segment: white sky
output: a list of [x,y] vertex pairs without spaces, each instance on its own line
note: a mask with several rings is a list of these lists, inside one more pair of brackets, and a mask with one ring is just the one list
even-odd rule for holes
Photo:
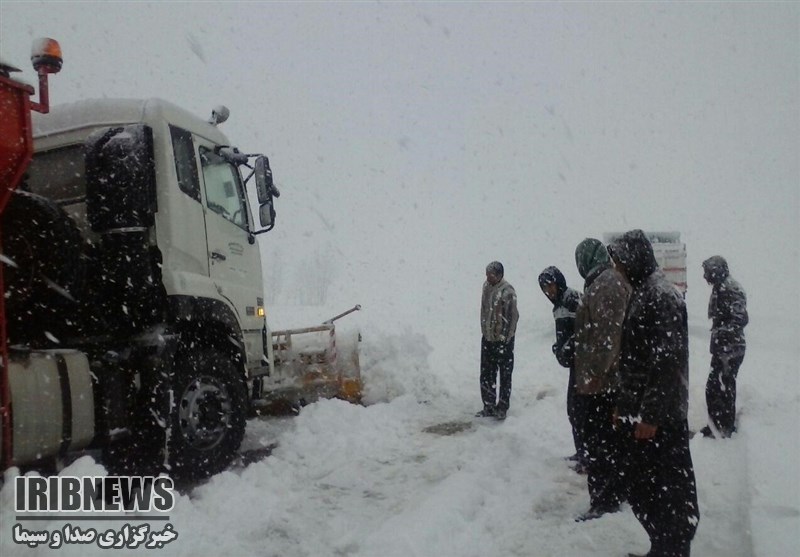
[[681,230],[689,251],[689,297],[706,300],[699,262],[716,252],[728,258],[732,271],[756,302],[785,311],[787,294],[796,313],[800,308],[795,284],[800,262],[800,5],[793,3],[322,3],[210,2],[180,3],[2,2],[0,9],[0,56],[25,68],[25,78],[34,81],[27,60],[32,39],[50,35],[61,42],[65,58],[63,72],[52,79],[51,97],[55,103],[95,97],[163,97],[205,117],[216,103],[232,109],[224,130],[243,150],[267,152],[284,195],[278,202],[278,227],[262,244],[271,258],[278,249],[283,265],[318,252],[335,254],[339,265],[337,292],[344,298],[398,296],[398,305],[471,305],[488,260],[504,260],[508,279],[531,297],[539,296],[535,278],[543,267],[555,263],[578,286],[572,253],[581,238],[634,227]]

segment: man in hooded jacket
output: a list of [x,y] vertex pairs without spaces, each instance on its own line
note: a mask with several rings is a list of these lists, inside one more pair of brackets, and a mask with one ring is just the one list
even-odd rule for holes
[[577,392],[584,410],[583,417],[582,436],[588,452],[588,486],[590,498],[590,509],[578,517],[578,521],[593,519],[609,512],[616,512],[625,498],[623,478],[620,474],[620,439],[613,427],[613,415],[623,321],[631,287],[612,265],[606,247],[597,239],[587,238],[576,246],[575,258],[579,273],[584,279],[584,293],[576,313],[575,358]]
[[693,465],[689,445],[689,433],[687,420],[688,398],[688,332],[686,307],[682,296],[659,269],[650,242],[642,230],[631,230],[610,245],[609,250],[616,266],[632,285],[633,289],[624,321],[620,358],[616,419],[621,431],[627,458],[625,469],[628,499],[634,513],[650,538],[651,548],[646,557],[689,557],[691,543],[699,521],[699,511]]
[[483,286],[480,318],[482,331],[480,385],[483,408],[476,416],[483,417],[493,416],[500,420],[505,419],[510,403],[512,374],[514,365],[514,340],[518,318],[516,290],[504,278],[504,267],[499,261],[493,261],[486,266],[486,280]]
[[744,329],[749,320],[747,311],[746,293],[739,283],[730,276],[727,262],[722,256],[714,256],[703,262],[704,278],[712,287],[708,310],[708,318],[712,320],[710,351],[712,356],[711,367],[706,386],[706,399],[710,424],[700,431],[707,437],[729,437],[735,431],[736,381],[739,368],[743,361],[746,347]]
[[558,363],[563,367],[569,368],[569,376],[567,392],[567,414],[572,430],[573,440],[576,452],[574,456],[569,458],[578,461],[577,467],[581,470],[585,468],[586,455],[584,446],[580,436],[581,424],[583,420],[576,395],[574,356],[574,333],[575,313],[580,300],[580,294],[567,286],[565,278],[560,270],[553,265],[544,269],[539,275],[538,280],[540,287],[545,295],[553,304],[553,315],[555,323],[556,342],[551,347]]

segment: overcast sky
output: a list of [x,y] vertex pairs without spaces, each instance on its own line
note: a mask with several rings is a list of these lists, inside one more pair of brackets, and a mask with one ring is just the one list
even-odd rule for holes
[[488,260],[504,260],[511,283],[537,297],[535,278],[543,267],[556,263],[577,284],[573,248],[583,237],[636,227],[680,231],[689,248],[690,296],[708,299],[699,264],[716,252],[728,258],[733,272],[760,302],[786,309],[785,293],[795,311],[800,311],[796,286],[800,257],[800,3],[319,3],[213,2],[180,3],[0,2],[0,57],[25,68],[24,77],[33,82],[28,60],[31,39],[48,35],[61,41],[65,59],[62,73],[52,79],[51,96],[55,103],[95,97],[163,97],[205,117],[215,104],[227,104],[232,114],[223,129],[243,150],[267,152],[284,195],[278,202],[278,226],[263,243],[271,258],[279,249],[284,266],[315,253],[335,254],[342,297],[397,295],[399,305],[407,305],[412,290],[424,306],[472,304]]

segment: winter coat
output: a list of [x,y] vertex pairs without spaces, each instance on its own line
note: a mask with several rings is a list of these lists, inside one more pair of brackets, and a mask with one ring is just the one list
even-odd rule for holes
[[481,329],[483,337],[490,342],[507,342],[514,337],[518,320],[517,299],[514,287],[502,278],[496,285],[492,286],[486,281],[483,286],[481,306]]
[[714,256],[703,262],[704,273],[706,277],[712,284],[712,291],[709,302],[708,311],[708,318],[712,320],[710,349],[711,353],[722,352],[733,352],[742,350],[745,346],[745,338],[744,329],[749,321],[747,307],[746,293],[739,283],[730,276],[726,260],[720,256]]
[[619,384],[617,400],[619,416],[624,419],[639,420],[652,425],[679,424],[686,420],[688,405],[688,332],[686,307],[682,296],[658,268],[650,242],[641,230],[634,230],[626,233],[611,245],[613,256],[625,266],[625,272],[633,288],[623,326],[619,371]]
[[557,296],[553,304],[553,315],[555,323],[556,341],[552,346],[552,350],[559,364],[567,368],[572,368],[574,364],[574,339],[575,313],[580,301],[580,294],[567,286],[565,277],[557,267],[548,267],[540,274],[539,279],[540,286],[554,282],[557,286]]
[[575,355],[576,379],[578,394],[596,394],[614,389],[617,382],[618,366],[623,322],[631,288],[619,272],[606,264],[596,268],[587,277],[584,295],[576,312]]

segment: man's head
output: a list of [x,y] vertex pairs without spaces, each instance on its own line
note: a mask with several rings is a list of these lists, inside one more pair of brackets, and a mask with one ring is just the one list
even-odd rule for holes
[[502,264],[498,261],[493,261],[487,265],[486,270],[486,279],[489,284],[493,286],[499,283],[503,279],[504,273],[504,268]]
[[711,285],[722,283],[729,275],[729,271],[727,261],[721,256],[712,256],[703,262],[702,265],[704,272],[704,279]]
[[559,296],[566,288],[566,281],[562,273],[557,267],[552,266],[544,269],[540,274],[538,278],[539,284],[541,289],[551,302],[555,303]]
[[609,255],[601,241],[593,238],[586,238],[577,245],[575,252],[575,259],[578,270],[582,278],[586,279],[589,274],[595,269],[602,266],[604,268],[610,267],[611,263],[609,257]]
[[635,287],[645,281],[658,267],[651,243],[644,232],[638,228],[627,232],[621,237],[613,241],[608,247],[608,252],[618,271]]

